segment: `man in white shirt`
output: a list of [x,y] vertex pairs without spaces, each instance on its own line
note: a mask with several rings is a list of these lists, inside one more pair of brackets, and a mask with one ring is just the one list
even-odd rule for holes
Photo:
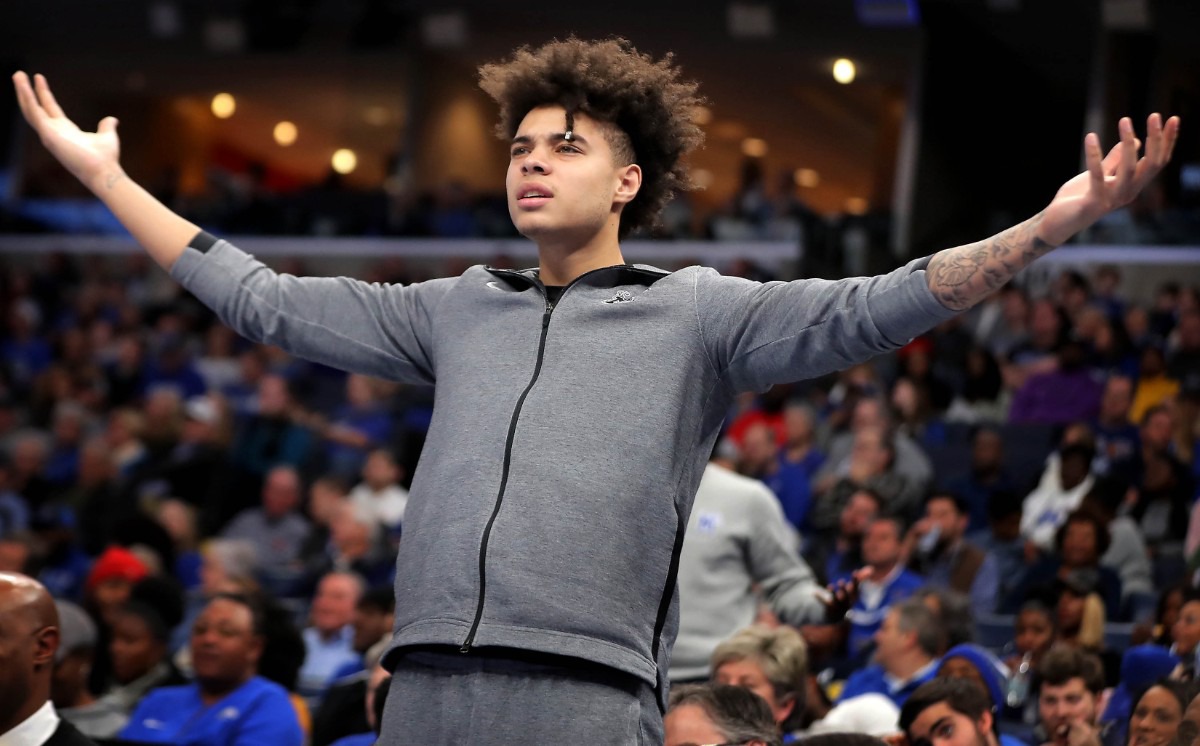
[[400,469],[391,453],[385,449],[378,449],[370,453],[363,470],[363,481],[350,492],[349,499],[352,505],[366,515],[370,516],[382,527],[390,532],[396,530],[402,523],[408,500],[408,492],[399,484],[400,476]]
[[13,573],[0,573],[0,746],[95,746],[94,742],[84,737],[69,723],[59,718],[50,699],[51,682],[60,635],[57,610],[49,593],[40,583],[24,575]]

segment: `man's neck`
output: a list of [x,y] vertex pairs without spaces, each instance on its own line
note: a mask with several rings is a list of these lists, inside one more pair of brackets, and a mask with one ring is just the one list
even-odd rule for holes
[[41,694],[31,693],[16,711],[9,713],[8,717],[0,718],[0,734],[6,733],[24,722],[41,708],[49,698],[48,691]]
[[558,239],[549,237],[538,240],[539,275],[543,284],[549,286],[565,286],[586,272],[625,263],[617,238],[617,216],[613,217],[612,224],[582,243],[572,238]]
[[872,566],[873,573],[872,578],[873,582],[881,584],[891,576],[898,566],[898,561],[886,564],[879,564]]
[[932,659],[922,653],[914,653],[905,655],[888,670],[888,674],[900,681],[907,682],[919,671],[930,663]]

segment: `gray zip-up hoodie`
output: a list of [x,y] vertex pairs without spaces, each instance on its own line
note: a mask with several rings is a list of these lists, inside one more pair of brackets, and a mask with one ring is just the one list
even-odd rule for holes
[[625,265],[588,272],[569,285],[552,307],[535,273],[472,267],[460,276],[404,286],[374,285],[345,278],[299,278],[275,273],[234,246],[201,233],[173,266],[171,274],[241,335],[281,347],[299,357],[359,373],[417,384],[436,384],[433,419],[412,486],[397,563],[395,645],[499,646],[578,657],[634,674],[665,693],[666,672],[679,618],[674,578],[689,511],[709,453],[735,394],[832,372],[898,347],[953,314],[929,292],[921,259],[884,276],[837,281],[809,280],[760,284],[694,266],[670,274],[650,267]]

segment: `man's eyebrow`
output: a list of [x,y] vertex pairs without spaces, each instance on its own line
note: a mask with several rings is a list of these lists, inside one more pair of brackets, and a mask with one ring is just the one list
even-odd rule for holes
[[[569,140],[565,132],[559,133],[554,133],[548,136],[548,140],[553,143],[565,141],[573,143],[578,143],[588,145],[588,141],[576,131],[572,131]],[[528,135],[516,135],[511,142],[513,144],[531,144],[536,139],[532,136]]]

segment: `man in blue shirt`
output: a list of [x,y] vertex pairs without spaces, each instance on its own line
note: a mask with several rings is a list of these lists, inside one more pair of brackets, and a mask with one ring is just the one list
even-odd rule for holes
[[867,528],[862,544],[863,560],[872,571],[871,578],[862,582],[857,600],[846,616],[850,624],[848,636],[847,652],[851,659],[863,653],[882,623],[892,605],[910,596],[925,583],[923,578],[905,567],[902,558],[904,529],[900,519],[891,516],[877,517]]
[[945,648],[946,633],[937,616],[919,599],[908,599],[888,611],[883,624],[875,635],[876,648],[873,665],[855,672],[846,682],[839,699],[839,703],[864,694],[875,693],[889,697],[898,707],[902,707],[910,695],[921,685],[935,676],[941,655]]
[[220,593],[212,600],[197,619],[192,631],[191,650],[196,680],[192,684],[151,690],[134,711],[128,724],[117,736],[121,740],[148,743],[167,743],[182,746],[301,746],[305,738],[286,689],[256,675],[258,662],[263,650],[263,614],[248,597]]

